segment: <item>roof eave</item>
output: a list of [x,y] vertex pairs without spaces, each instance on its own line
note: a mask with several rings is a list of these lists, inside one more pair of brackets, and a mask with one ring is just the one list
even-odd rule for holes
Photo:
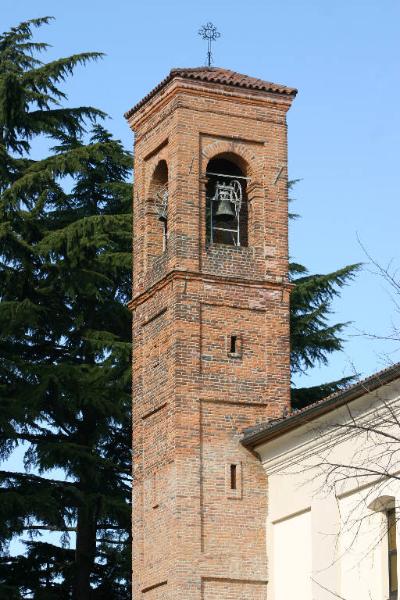
[[400,377],[400,362],[391,367],[373,375],[354,385],[340,393],[326,399],[326,401],[322,401],[316,405],[311,405],[309,409],[302,412],[291,415],[273,425],[267,426],[263,429],[252,434],[245,435],[241,441],[242,445],[249,449],[254,449],[258,446],[289,431],[305,424],[329,412],[346,404],[391,382]]

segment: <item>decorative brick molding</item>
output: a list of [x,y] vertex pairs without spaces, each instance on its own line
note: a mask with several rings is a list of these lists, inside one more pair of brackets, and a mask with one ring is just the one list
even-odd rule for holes
[[256,176],[254,164],[256,160],[256,156],[242,143],[236,141],[220,140],[209,144],[202,149],[201,156],[203,160],[204,168],[207,165],[208,161],[218,155],[229,153],[240,157],[245,162],[247,174],[253,180]]

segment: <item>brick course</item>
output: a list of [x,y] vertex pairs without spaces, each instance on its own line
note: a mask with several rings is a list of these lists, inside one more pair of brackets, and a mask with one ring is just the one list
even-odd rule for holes
[[[261,466],[255,457],[238,443],[243,429],[281,414],[289,404],[289,285],[287,279],[287,197],[286,114],[293,97],[269,91],[251,90],[198,80],[183,80],[174,78],[131,115],[129,122],[135,133],[135,153],[133,313],[133,566],[134,600],[240,600],[265,600],[267,592],[267,564],[265,551],[266,483]],[[248,247],[206,246],[205,207],[206,166],[210,159],[220,154],[239,157],[250,179],[247,188],[249,216]],[[149,258],[149,249],[157,248],[156,215],[151,191],[153,172],[161,159],[168,164],[168,245],[165,252]],[[236,335],[240,350],[235,354],[229,353],[231,336]],[[231,489],[231,465],[235,465],[235,489]]]

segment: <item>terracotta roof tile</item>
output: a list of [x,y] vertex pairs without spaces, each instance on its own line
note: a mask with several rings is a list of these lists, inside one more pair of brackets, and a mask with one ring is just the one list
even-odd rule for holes
[[176,68],[172,69],[168,76],[164,79],[138,103],[135,106],[125,113],[125,117],[128,118],[149,100],[169,82],[176,77],[226,85],[237,87],[282,94],[290,96],[295,96],[297,92],[296,89],[273,83],[245,75],[226,69],[215,67],[199,67],[197,68]]

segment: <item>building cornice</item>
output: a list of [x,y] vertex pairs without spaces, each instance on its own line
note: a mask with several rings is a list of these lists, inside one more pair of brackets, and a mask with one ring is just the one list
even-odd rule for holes
[[290,292],[295,285],[287,281],[279,281],[276,279],[250,280],[238,277],[221,276],[210,274],[205,274],[197,271],[179,270],[176,269],[171,271],[166,275],[157,281],[145,291],[135,296],[127,305],[130,310],[134,310],[156,292],[160,290],[170,283],[175,280],[196,281],[200,281],[204,283],[221,283],[229,285],[238,285],[244,287],[267,289]]
[[240,74],[229,70],[215,67],[201,67],[199,68],[178,68],[172,69],[168,75],[140,101],[132,108],[126,112],[124,116],[128,120],[144,106],[146,105],[166,87],[171,82],[178,79],[198,85],[203,84],[209,84],[230,89],[245,90],[262,94],[271,94],[283,96],[293,99],[297,93],[297,89]]

